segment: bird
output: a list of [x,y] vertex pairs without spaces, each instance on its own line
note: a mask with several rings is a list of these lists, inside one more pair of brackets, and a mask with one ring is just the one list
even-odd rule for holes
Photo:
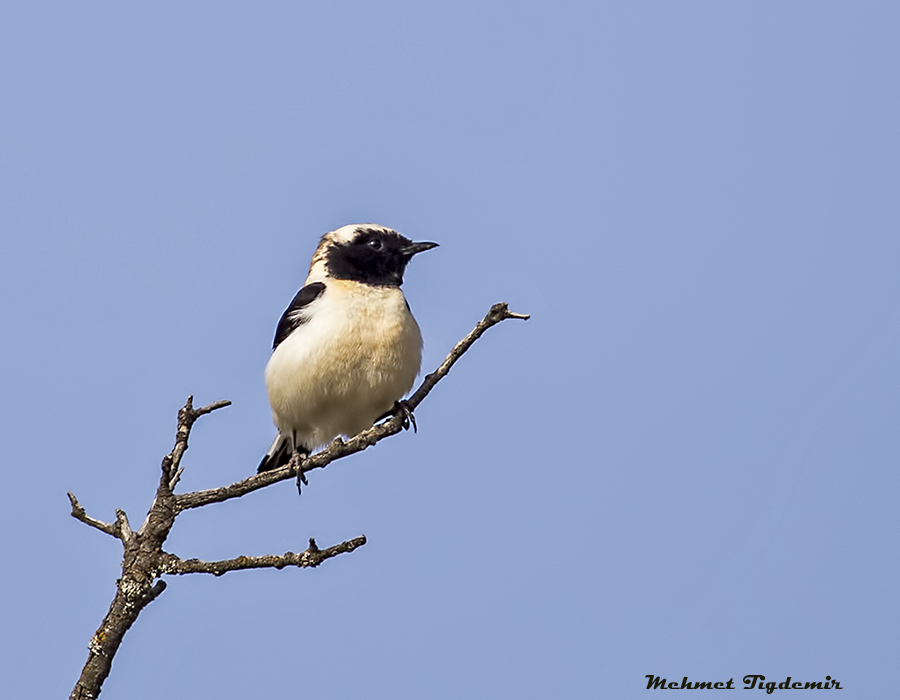
[[401,290],[405,270],[413,256],[439,246],[433,242],[414,242],[392,229],[372,223],[346,225],[323,235],[312,257],[308,277],[279,320],[273,342],[273,351],[265,369],[265,385],[278,434],[256,470],[262,473],[302,459],[340,435],[351,438],[394,410],[407,410],[399,401],[411,388],[420,369],[423,344],[420,329]]

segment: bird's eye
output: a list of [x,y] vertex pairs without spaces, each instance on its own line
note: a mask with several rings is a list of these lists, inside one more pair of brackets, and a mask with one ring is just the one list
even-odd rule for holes
[[382,250],[382,242],[378,239],[372,239],[368,241],[368,245],[374,250]]

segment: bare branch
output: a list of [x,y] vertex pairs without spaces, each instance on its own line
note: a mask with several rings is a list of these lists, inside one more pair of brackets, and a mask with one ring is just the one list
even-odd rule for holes
[[366,536],[361,536],[321,550],[316,545],[315,540],[311,538],[309,548],[299,554],[288,552],[281,556],[271,555],[251,557],[241,556],[233,559],[211,562],[194,559],[183,560],[174,555],[167,553],[162,553],[160,573],[178,575],[196,573],[204,573],[220,576],[231,571],[264,568],[281,569],[288,566],[294,566],[302,568],[317,566],[326,560],[343,553],[351,552],[366,543]]
[[177,509],[181,511],[235,498],[287,479],[296,476],[296,470],[289,466],[285,466],[273,470],[253,475],[231,485],[177,495],[176,499]]
[[[175,499],[173,491],[183,472],[181,461],[188,447],[188,442],[193,425],[199,417],[232,404],[227,400],[218,401],[197,409],[193,408],[193,396],[188,396],[185,405],[179,410],[174,447],[162,460],[160,482],[152,505],[139,531],[142,535],[148,533],[151,528],[156,530],[158,535],[165,539],[177,513]],[[161,528],[166,530],[163,535]]]
[[88,516],[72,492],[67,494],[71,504],[71,513],[72,517],[113,537],[120,538],[120,532],[117,524],[107,523]]
[[123,637],[145,607],[165,590],[167,584],[158,577],[169,574],[207,573],[218,576],[227,572],[254,568],[315,567],[327,559],[354,550],[366,543],[363,535],[320,551],[312,538],[306,551],[297,554],[288,552],[280,556],[243,557],[215,562],[207,562],[194,559],[183,560],[162,550],[178,514],[184,510],[235,498],[314,469],[324,467],[336,459],[361,451],[383,439],[408,427],[412,421],[411,412],[449,371],[452,366],[487,329],[508,318],[527,319],[526,315],[511,313],[505,304],[495,304],[469,335],[456,345],[441,365],[426,378],[407,402],[401,402],[387,419],[362,432],[346,442],[338,438],[324,449],[301,462],[252,476],[229,486],[179,495],[173,493],[183,471],[181,464],[193,425],[200,416],[229,405],[230,401],[219,401],[195,410],[190,396],[179,411],[174,448],[162,460],[159,484],[145,521],[137,531],[133,531],[124,510],[116,509],[116,523],[106,523],[88,516],[73,494],[68,494],[72,508],[72,516],[86,524],[121,540],[124,549],[121,578],[117,581],[116,594],[105,617],[88,645],[89,655],[70,698],[74,700],[94,700],[99,694]]
[[157,598],[167,587],[167,583],[162,580],[158,580],[147,592],[143,601],[143,606],[145,606]]
[[[227,486],[176,495],[176,507],[178,512],[242,496],[281,481],[297,476],[297,468],[289,464],[280,468],[254,475]],[[405,427],[406,417],[401,411],[387,420],[363,431],[346,442],[339,437],[324,449],[303,460],[299,469],[303,473],[326,466],[337,459],[359,452],[385,438],[398,433]],[[486,330],[507,319],[529,319],[528,315],[510,312],[506,303],[499,303],[492,306],[488,313],[465,338],[456,345],[437,369],[425,377],[421,385],[405,403],[412,411],[422,402],[438,382],[447,375],[454,364]]]
[[423,401],[438,382],[447,375],[454,364],[488,329],[507,319],[515,319],[528,320],[531,315],[514,313],[508,310],[508,303],[502,302],[493,305],[487,314],[466,337],[459,341],[439,367],[432,373],[427,375],[420,386],[406,402],[412,411]]
[[172,477],[168,483],[168,489],[173,492],[175,487],[179,481],[184,469],[183,467],[179,466]]
[[116,509],[116,526],[120,534],[121,539],[126,543],[127,543],[133,538],[134,534],[130,525],[127,515],[124,510]]
[[215,402],[197,409],[193,409],[193,396],[188,396],[185,405],[179,411],[175,445],[171,453],[164,458],[162,463],[163,479],[168,490],[172,491],[177,484],[183,470],[180,466],[182,458],[188,447],[188,440],[193,425],[199,417],[221,408],[231,405],[231,401],[225,400]]
[[202,416],[222,408],[230,406],[232,402],[229,400],[220,400],[207,405],[193,411],[193,421]]

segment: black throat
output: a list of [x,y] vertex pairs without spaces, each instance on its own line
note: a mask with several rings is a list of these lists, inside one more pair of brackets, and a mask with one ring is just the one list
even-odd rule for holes
[[403,281],[403,275],[410,259],[409,255],[402,252],[413,242],[394,231],[385,229],[359,228],[354,238],[348,243],[332,244],[326,253],[325,264],[329,276],[335,279],[350,280],[370,285],[399,287]]

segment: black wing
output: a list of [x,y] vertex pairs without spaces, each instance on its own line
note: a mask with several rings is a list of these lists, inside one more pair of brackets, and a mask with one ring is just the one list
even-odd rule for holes
[[325,290],[325,284],[321,282],[315,282],[303,287],[294,298],[282,316],[277,326],[273,346],[273,350],[304,322],[299,311],[322,295]]

